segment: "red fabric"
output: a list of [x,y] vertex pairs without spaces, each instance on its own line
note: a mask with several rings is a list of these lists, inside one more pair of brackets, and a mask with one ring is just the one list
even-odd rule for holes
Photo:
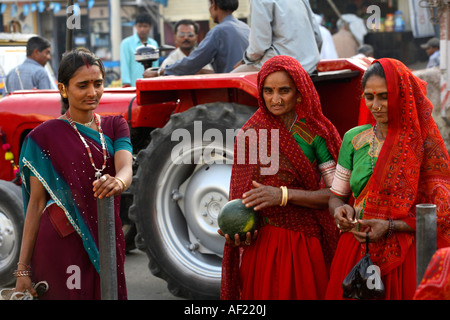
[[431,260],[419,285],[414,296],[414,300],[450,300],[450,246],[436,251]]
[[[266,108],[262,95],[262,88],[266,77],[275,71],[284,70],[289,73],[302,97],[301,102],[297,104],[295,110],[299,119],[305,119],[306,125],[312,133],[320,136],[326,140],[328,149],[336,162],[341,141],[340,137],[336,129],[322,113],[319,96],[309,76],[295,59],[285,56],[276,56],[265,63],[258,74],[259,108],[244,126],[237,136],[235,147],[235,162],[233,166],[230,188],[230,200],[242,197],[243,193],[251,189],[253,179],[263,184],[277,187],[282,186],[307,190],[317,190],[323,187],[318,168],[311,164],[295,140],[279,119],[271,114]],[[284,207],[274,206],[263,210],[259,213],[261,217],[268,217],[272,223],[285,229],[297,232],[302,232],[308,237],[314,237],[320,240],[325,261],[330,264],[338,239],[338,233],[333,219],[327,210],[315,210],[291,205]],[[222,268],[222,276],[221,299],[240,299],[239,284],[239,271],[240,257],[238,249],[225,245]],[[249,150],[259,150],[266,145],[269,150],[275,150],[278,154],[270,154],[273,158],[278,159],[278,172],[271,175],[264,174],[262,170],[270,165],[263,165],[259,154],[250,154]],[[258,139],[245,139],[245,144],[239,143],[248,131],[255,131]],[[274,130],[279,133],[279,139],[271,140],[271,134]],[[240,161],[243,154],[246,161]],[[314,276],[312,273],[304,276]]]
[[[324,259],[320,242],[316,237],[307,237],[304,233],[291,231],[268,225],[259,230],[258,241],[244,251],[240,271],[240,277],[247,280],[241,282],[241,300],[254,300],[258,299],[269,300],[279,299],[284,300],[320,300],[324,299],[329,276]],[[271,260],[274,263],[266,263]]]
[[[342,282],[351,270],[363,256],[361,252],[361,245],[354,237],[351,233],[344,233],[340,239],[331,268],[331,273],[326,295],[326,300],[343,300]],[[388,274],[382,275],[381,279],[385,287],[385,295],[384,299],[389,300],[411,300],[414,294],[416,287],[416,270],[415,268],[416,258],[415,242],[405,254],[404,263],[391,270]]]
[[[364,219],[386,219],[403,220],[415,229],[415,210],[416,204],[425,203],[434,203],[437,207],[438,247],[450,246],[450,167],[449,156],[441,136],[432,116],[432,105],[426,96],[426,83],[417,77],[405,66],[397,60],[384,58],[377,60],[382,66],[385,72],[388,94],[388,110],[389,126],[386,138],[375,167],[373,177],[370,183],[364,213]],[[380,266],[382,274],[386,274],[401,264],[414,241],[414,233],[396,233],[393,237],[381,240],[371,246],[371,257],[374,263]],[[370,115],[366,122],[373,122]],[[363,245],[362,251],[366,250]]]

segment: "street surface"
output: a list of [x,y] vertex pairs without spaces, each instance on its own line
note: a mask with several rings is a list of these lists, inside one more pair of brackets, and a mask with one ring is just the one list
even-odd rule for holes
[[127,253],[125,260],[125,270],[128,294],[128,300],[180,300],[182,299],[172,295],[167,288],[167,283],[163,280],[152,275],[148,267],[148,263],[149,261],[147,255],[142,251],[138,249],[135,249]]

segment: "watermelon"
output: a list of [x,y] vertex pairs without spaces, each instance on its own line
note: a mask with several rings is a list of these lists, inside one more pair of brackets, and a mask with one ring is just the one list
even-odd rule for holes
[[239,234],[241,239],[245,239],[246,233],[248,232],[252,232],[258,228],[259,222],[259,217],[257,212],[251,207],[247,208],[242,202],[242,199],[237,199],[227,202],[221,210],[218,216],[218,223],[219,227],[225,236],[226,233],[233,239],[235,234]]

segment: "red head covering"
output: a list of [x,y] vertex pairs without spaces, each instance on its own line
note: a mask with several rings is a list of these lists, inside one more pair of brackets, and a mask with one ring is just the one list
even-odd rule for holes
[[[267,61],[263,66],[258,74],[259,108],[243,127],[237,137],[237,142],[235,148],[235,163],[233,167],[230,188],[230,199],[242,198],[243,193],[251,189],[253,180],[263,184],[277,187],[286,186],[292,189],[317,190],[323,187],[317,166],[313,166],[304,154],[298,144],[286,128],[280,119],[269,112],[264,102],[262,90],[266,77],[271,73],[282,70],[286,71],[293,80],[297,89],[301,95],[301,102],[296,104],[295,111],[300,119],[305,119],[306,126],[312,133],[325,139],[329,151],[336,162],[341,141],[338,131],[322,113],[319,96],[309,76],[297,60],[287,56],[276,56]],[[334,221],[328,210],[315,210],[289,204],[285,207],[275,206],[261,210],[259,214],[270,219],[276,225],[290,230],[303,232],[308,236],[318,237],[321,241],[325,259],[330,263],[337,243],[338,234]],[[222,277],[222,299],[235,299],[239,297],[238,292],[239,282],[238,275],[239,263],[238,250],[225,245],[223,260]],[[276,173],[268,175],[261,170],[269,165],[262,165],[260,155],[249,154],[248,150],[261,150],[261,145],[267,145],[267,151],[273,151],[270,155],[276,162],[278,169]],[[257,139],[249,139],[240,145],[239,141],[250,131],[255,132]],[[245,163],[240,163],[236,158],[245,153]],[[275,130],[278,134],[278,139],[274,139],[271,135]]]
[[[385,73],[388,95],[388,132],[382,149],[379,155],[369,187],[364,213],[364,219],[402,219],[415,229],[416,204],[425,203],[434,203],[437,207],[438,246],[450,246],[450,177],[449,156],[439,131],[432,117],[432,105],[426,96],[426,83],[417,77],[405,66],[399,61],[392,59],[381,59],[374,62],[382,65]],[[400,263],[414,240],[414,233],[396,233],[394,237],[377,242],[375,251],[371,249],[373,262],[379,264],[382,271],[387,272]]]

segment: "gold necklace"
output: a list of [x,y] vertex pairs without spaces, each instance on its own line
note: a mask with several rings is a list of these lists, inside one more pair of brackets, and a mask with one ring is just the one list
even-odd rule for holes
[[87,151],[90,159],[91,164],[95,171],[95,177],[97,180],[101,177],[102,173],[102,172],[106,167],[107,160],[106,143],[103,132],[101,126],[100,119],[97,119],[95,112],[94,115],[93,120],[95,119],[99,132],[103,156],[103,161],[102,168],[100,169],[96,168],[93,158],[91,150],[85,139],[78,130],[75,124],[70,115],[69,110],[67,110],[65,115],[72,127],[74,128]]

